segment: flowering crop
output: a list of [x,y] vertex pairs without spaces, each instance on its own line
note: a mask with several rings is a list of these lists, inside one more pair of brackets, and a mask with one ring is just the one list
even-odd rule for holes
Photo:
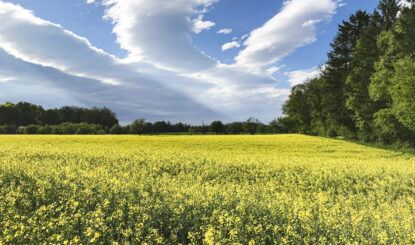
[[413,155],[373,148],[336,140],[298,135],[275,136],[16,136],[0,136],[0,244],[165,244],[362,244],[415,244],[415,159]]

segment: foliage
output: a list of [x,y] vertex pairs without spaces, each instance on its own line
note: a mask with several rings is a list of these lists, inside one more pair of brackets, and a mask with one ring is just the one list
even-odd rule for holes
[[370,79],[375,71],[374,64],[379,58],[379,51],[377,45],[377,39],[383,29],[380,24],[381,20],[381,16],[376,10],[371,17],[369,26],[362,32],[361,38],[357,42],[351,62],[351,70],[347,78],[345,88],[346,102],[346,106],[352,113],[352,118],[356,126],[356,130],[359,137],[365,141],[372,141],[376,139],[375,131],[373,121],[375,112],[386,106],[381,102],[376,102],[371,99],[369,95],[369,91]]
[[118,123],[118,121],[113,112],[107,108],[94,108],[90,109],[66,106],[59,109],[51,109],[45,110],[40,106],[28,103],[29,102],[20,102],[16,104],[8,102],[6,104],[0,105],[0,125],[16,125],[20,126],[37,125],[57,125],[68,122],[71,123],[76,123],[99,124],[105,129],[109,129],[114,125]]
[[100,136],[0,136],[0,244],[9,244],[219,244],[415,244],[414,205],[415,159],[413,155],[367,147],[337,140],[297,135],[271,136]]
[[224,124],[220,121],[213,121],[211,125],[193,126],[181,122],[175,123],[168,121],[147,122],[143,118],[135,120],[131,125],[120,126],[114,113],[105,107],[101,109],[97,108],[88,109],[70,106],[65,106],[59,109],[53,109],[45,110],[40,106],[35,105],[25,102],[20,102],[16,104],[7,102],[6,104],[0,105],[0,134],[101,134],[107,133],[114,134],[179,134],[187,133],[194,134],[206,134],[210,133],[223,134],[236,134],[249,133],[253,134],[258,133],[262,134],[269,133],[287,133],[281,128],[275,130],[274,126],[261,123],[256,119],[251,118],[244,122],[237,122]]
[[323,75],[324,79],[322,79],[324,95],[321,99],[322,113],[325,120],[324,124],[326,128],[326,132],[332,131],[335,136],[339,135],[346,136],[353,138],[354,136],[355,126],[352,119],[352,112],[345,106],[347,98],[345,94],[345,86],[347,77],[351,69],[350,65],[355,51],[354,47],[355,47],[362,33],[369,24],[370,19],[370,15],[363,11],[358,11],[353,15],[351,15],[349,19],[341,24],[337,35],[331,44],[332,50],[328,54],[328,58]]
[[392,105],[392,109],[395,115],[403,125],[414,132],[415,132],[415,60],[411,58],[407,57],[394,63],[395,73],[391,80],[392,84],[393,84],[390,90],[393,102]]
[[17,127],[14,125],[2,125],[4,126],[0,126],[0,134],[15,134],[17,130]]
[[0,134],[17,134],[15,133],[22,134],[67,134],[65,135],[74,134],[105,134],[105,130],[103,129],[101,125],[96,124],[92,124],[80,123],[79,124],[73,123],[64,123],[62,124],[49,126],[51,125],[37,125],[21,126],[17,128],[13,127],[6,126],[0,127]]
[[243,123],[241,122],[232,122],[234,123],[230,123],[226,125],[226,133],[229,134],[240,134],[244,131],[243,127]]
[[115,124],[114,126],[113,124],[113,128],[112,126],[109,132],[111,134],[115,134],[115,135],[119,134],[123,134],[123,129],[119,124]]
[[211,133],[212,132],[215,132],[216,134],[220,134],[224,133],[225,129],[225,128],[222,122],[220,121],[214,121],[210,124],[209,128]]
[[[404,142],[411,145],[415,145],[415,94],[414,90],[415,72],[414,64],[415,56],[415,7],[405,7],[396,0],[381,0],[377,9],[370,15],[365,12],[359,11],[341,24],[337,35],[331,45],[332,49],[328,55],[328,60],[320,77],[294,87],[289,98],[283,108],[286,117],[284,120],[290,124],[293,132],[332,137],[340,137],[349,139],[390,144]],[[415,1],[409,1],[413,5]]]
[[135,134],[140,134],[140,135],[145,133],[146,131],[146,123],[145,119],[136,119],[130,126],[130,132],[128,133]]
[[258,124],[260,123],[259,120],[253,117],[251,117],[243,123],[243,127],[245,132],[251,134],[255,134],[257,132]]

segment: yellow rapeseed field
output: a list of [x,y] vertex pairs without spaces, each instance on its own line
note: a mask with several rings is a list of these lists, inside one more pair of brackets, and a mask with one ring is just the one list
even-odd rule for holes
[[181,244],[398,244],[415,244],[415,157],[409,154],[372,148],[342,141],[298,135],[272,136],[0,136],[0,244]]

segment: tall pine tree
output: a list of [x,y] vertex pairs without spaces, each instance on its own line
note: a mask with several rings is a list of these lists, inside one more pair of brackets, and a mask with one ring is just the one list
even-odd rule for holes
[[379,51],[377,47],[377,38],[383,29],[382,24],[382,18],[378,11],[375,11],[371,18],[369,26],[363,31],[360,38],[357,43],[351,60],[350,71],[349,75],[346,81],[345,91],[347,108],[352,111],[352,118],[356,126],[358,138],[367,141],[372,141],[376,139],[374,132],[373,119],[374,115],[383,105],[379,102],[375,102],[370,98],[369,93],[370,78],[375,71],[374,66],[375,62],[379,59]]
[[355,129],[351,111],[346,106],[345,85],[346,79],[349,73],[354,48],[361,35],[362,31],[369,25],[370,19],[370,15],[363,11],[358,11],[357,13],[351,16],[348,21],[343,21],[342,25],[339,25],[339,31],[332,44],[331,43],[332,50],[328,55],[328,61],[323,75],[325,83],[324,88],[325,95],[322,100],[323,110],[326,120],[325,125],[327,129],[327,135],[332,136],[341,135],[349,137],[353,137]]

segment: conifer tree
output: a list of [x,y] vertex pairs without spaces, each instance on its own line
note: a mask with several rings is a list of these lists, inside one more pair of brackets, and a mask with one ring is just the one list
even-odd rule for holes
[[346,82],[345,90],[346,100],[346,107],[353,112],[352,118],[355,123],[358,135],[362,139],[366,141],[371,141],[375,139],[373,120],[374,114],[382,107],[382,103],[376,102],[370,99],[369,92],[370,78],[375,71],[374,66],[375,62],[379,59],[379,51],[377,45],[377,38],[382,31],[383,30],[381,20],[382,18],[377,10],[375,11],[371,17],[369,26],[363,31],[361,36],[356,45],[350,65],[351,70]]
[[332,44],[331,43],[332,50],[328,55],[328,61],[326,65],[326,69],[323,74],[324,80],[325,81],[324,88],[325,95],[322,102],[323,106],[323,112],[326,118],[326,125],[328,134],[333,136],[338,135],[348,136],[352,135],[355,130],[351,111],[346,106],[346,97],[344,93],[346,79],[349,73],[351,61],[354,49],[364,28],[368,26],[370,19],[370,15],[363,11],[358,11],[357,13],[351,16],[348,21],[343,21],[343,25],[339,25],[339,31]]

